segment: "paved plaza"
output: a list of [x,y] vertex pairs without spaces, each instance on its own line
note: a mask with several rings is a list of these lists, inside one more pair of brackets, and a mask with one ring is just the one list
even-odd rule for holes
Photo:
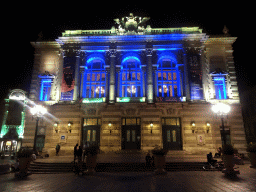
[[103,191],[105,192],[112,191],[110,192],[119,191],[123,192],[128,191],[155,191],[159,192],[164,191],[220,191],[244,191],[256,191],[256,169],[250,168],[248,163],[244,165],[239,165],[240,175],[233,179],[225,177],[223,173],[215,171],[214,172],[202,171],[176,172],[168,172],[167,175],[160,175],[156,176],[151,172],[145,172],[106,173],[97,173],[93,176],[78,176],[73,173],[45,174],[35,174],[31,175],[26,179],[20,180],[15,178],[13,173],[0,175],[0,191],[6,191],[10,192],[15,191],[59,191],[63,192],[68,191]]

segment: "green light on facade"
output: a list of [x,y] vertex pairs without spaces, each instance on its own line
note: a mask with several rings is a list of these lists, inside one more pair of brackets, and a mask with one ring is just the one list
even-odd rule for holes
[[144,97],[117,97],[116,100],[116,102],[145,102],[146,100],[146,98]]
[[106,98],[104,97],[102,98],[83,98],[82,103],[100,103],[105,102]]

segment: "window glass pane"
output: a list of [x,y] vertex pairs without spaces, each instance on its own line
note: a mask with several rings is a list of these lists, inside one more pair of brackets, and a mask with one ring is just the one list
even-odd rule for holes
[[161,76],[162,78],[161,72],[158,72],[158,80],[162,80],[162,79]]
[[89,143],[90,139],[91,130],[88,130],[87,133],[87,140]]
[[91,98],[94,98],[95,96],[95,87],[93,85],[91,88]]
[[[100,74],[102,75],[102,77],[101,81],[106,81],[105,80],[105,73]],[[104,82],[104,83],[105,83],[106,82]]]
[[170,97],[173,97],[173,94],[172,85],[169,85],[169,93]]
[[127,142],[130,142],[130,130],[127,130]]
[[177,91],[177,85],[174,85],[174,96],[177,97],[178,95],[178,91],[177,93],[178,89]]
[[100,73],[97,73],[97,76],[96,81],[100,81]]
[[140,118],[137,118],[137,125],[140,125]]
[[122,80],[125,81],[126,79],[126,73],[124,71],[122,74]]
[[162,118],[162,125],[165,125],[165,120],[166,119]]
[[175,71],[173,74],[173,80],[177,80],[177,75]]
[[171,142],[170,131],[171,130],[167,130],[167,142]]
[[173,142],[176,142],[176,130],[173,130],[172,132],[172,136]]
[[140,73],[137,73],[137,80],[141,80]]
[[92,77],[91,81],[95,81],[95,73],[92,73]]
[[136,118],[126,118],[126,125],[136,125]]
[[167,80],[167,75],[164,71],[163,76],[163,80]]
[[92,141],[95,141],[96,139],[96,130],[92,130]]
[[87,121],[87,125],[97,125],[97,118],[88,118]]
[[90,75],[92,74],[88,73],[87,74],[87,81],[90,81]]
[[180,124],[180,121],[179,120],[181,119],[177,118],[177,126],[181,125]]
[[166,125],[171,125],[171,119],[170,118],[166,118]]
[[168,74],[168,80],[172,80],[172,73],[170,71]]
[[176,125],[177,119],[175,118],[171,118],[171,125]]
[[135,134],[135,130],[132,130],[132,142],[135,142],[135,137],[136,139]]

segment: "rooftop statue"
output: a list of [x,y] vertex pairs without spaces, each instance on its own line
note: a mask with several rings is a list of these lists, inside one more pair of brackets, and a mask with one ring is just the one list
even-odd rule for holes
[[120,32],[125,31],[123,30],[128,31],[133,31],[137,32],[141,25],[142,27],[146,22],[147,21],[151,18],[147,17],[142,18],[137,16],[132,15],[134,14],[132,13],[131,12],[129,17],[123,17],[121,21],[118,18],[113,20],[120,26],[118,27]]

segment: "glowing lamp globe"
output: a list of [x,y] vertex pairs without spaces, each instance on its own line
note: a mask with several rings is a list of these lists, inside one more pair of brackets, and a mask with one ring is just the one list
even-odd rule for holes
[[217,114],[220,115],[228,114],[229,113],[231,108],[230,107],[229,105],[222,103],[218,103],[212,106],[212,111]]
[[35,105],[34,107],[30,109],[30,111],[32,115],[41,116],[45,114],[46,112],[47,114],[47,109],[44,107],[40,105]]

